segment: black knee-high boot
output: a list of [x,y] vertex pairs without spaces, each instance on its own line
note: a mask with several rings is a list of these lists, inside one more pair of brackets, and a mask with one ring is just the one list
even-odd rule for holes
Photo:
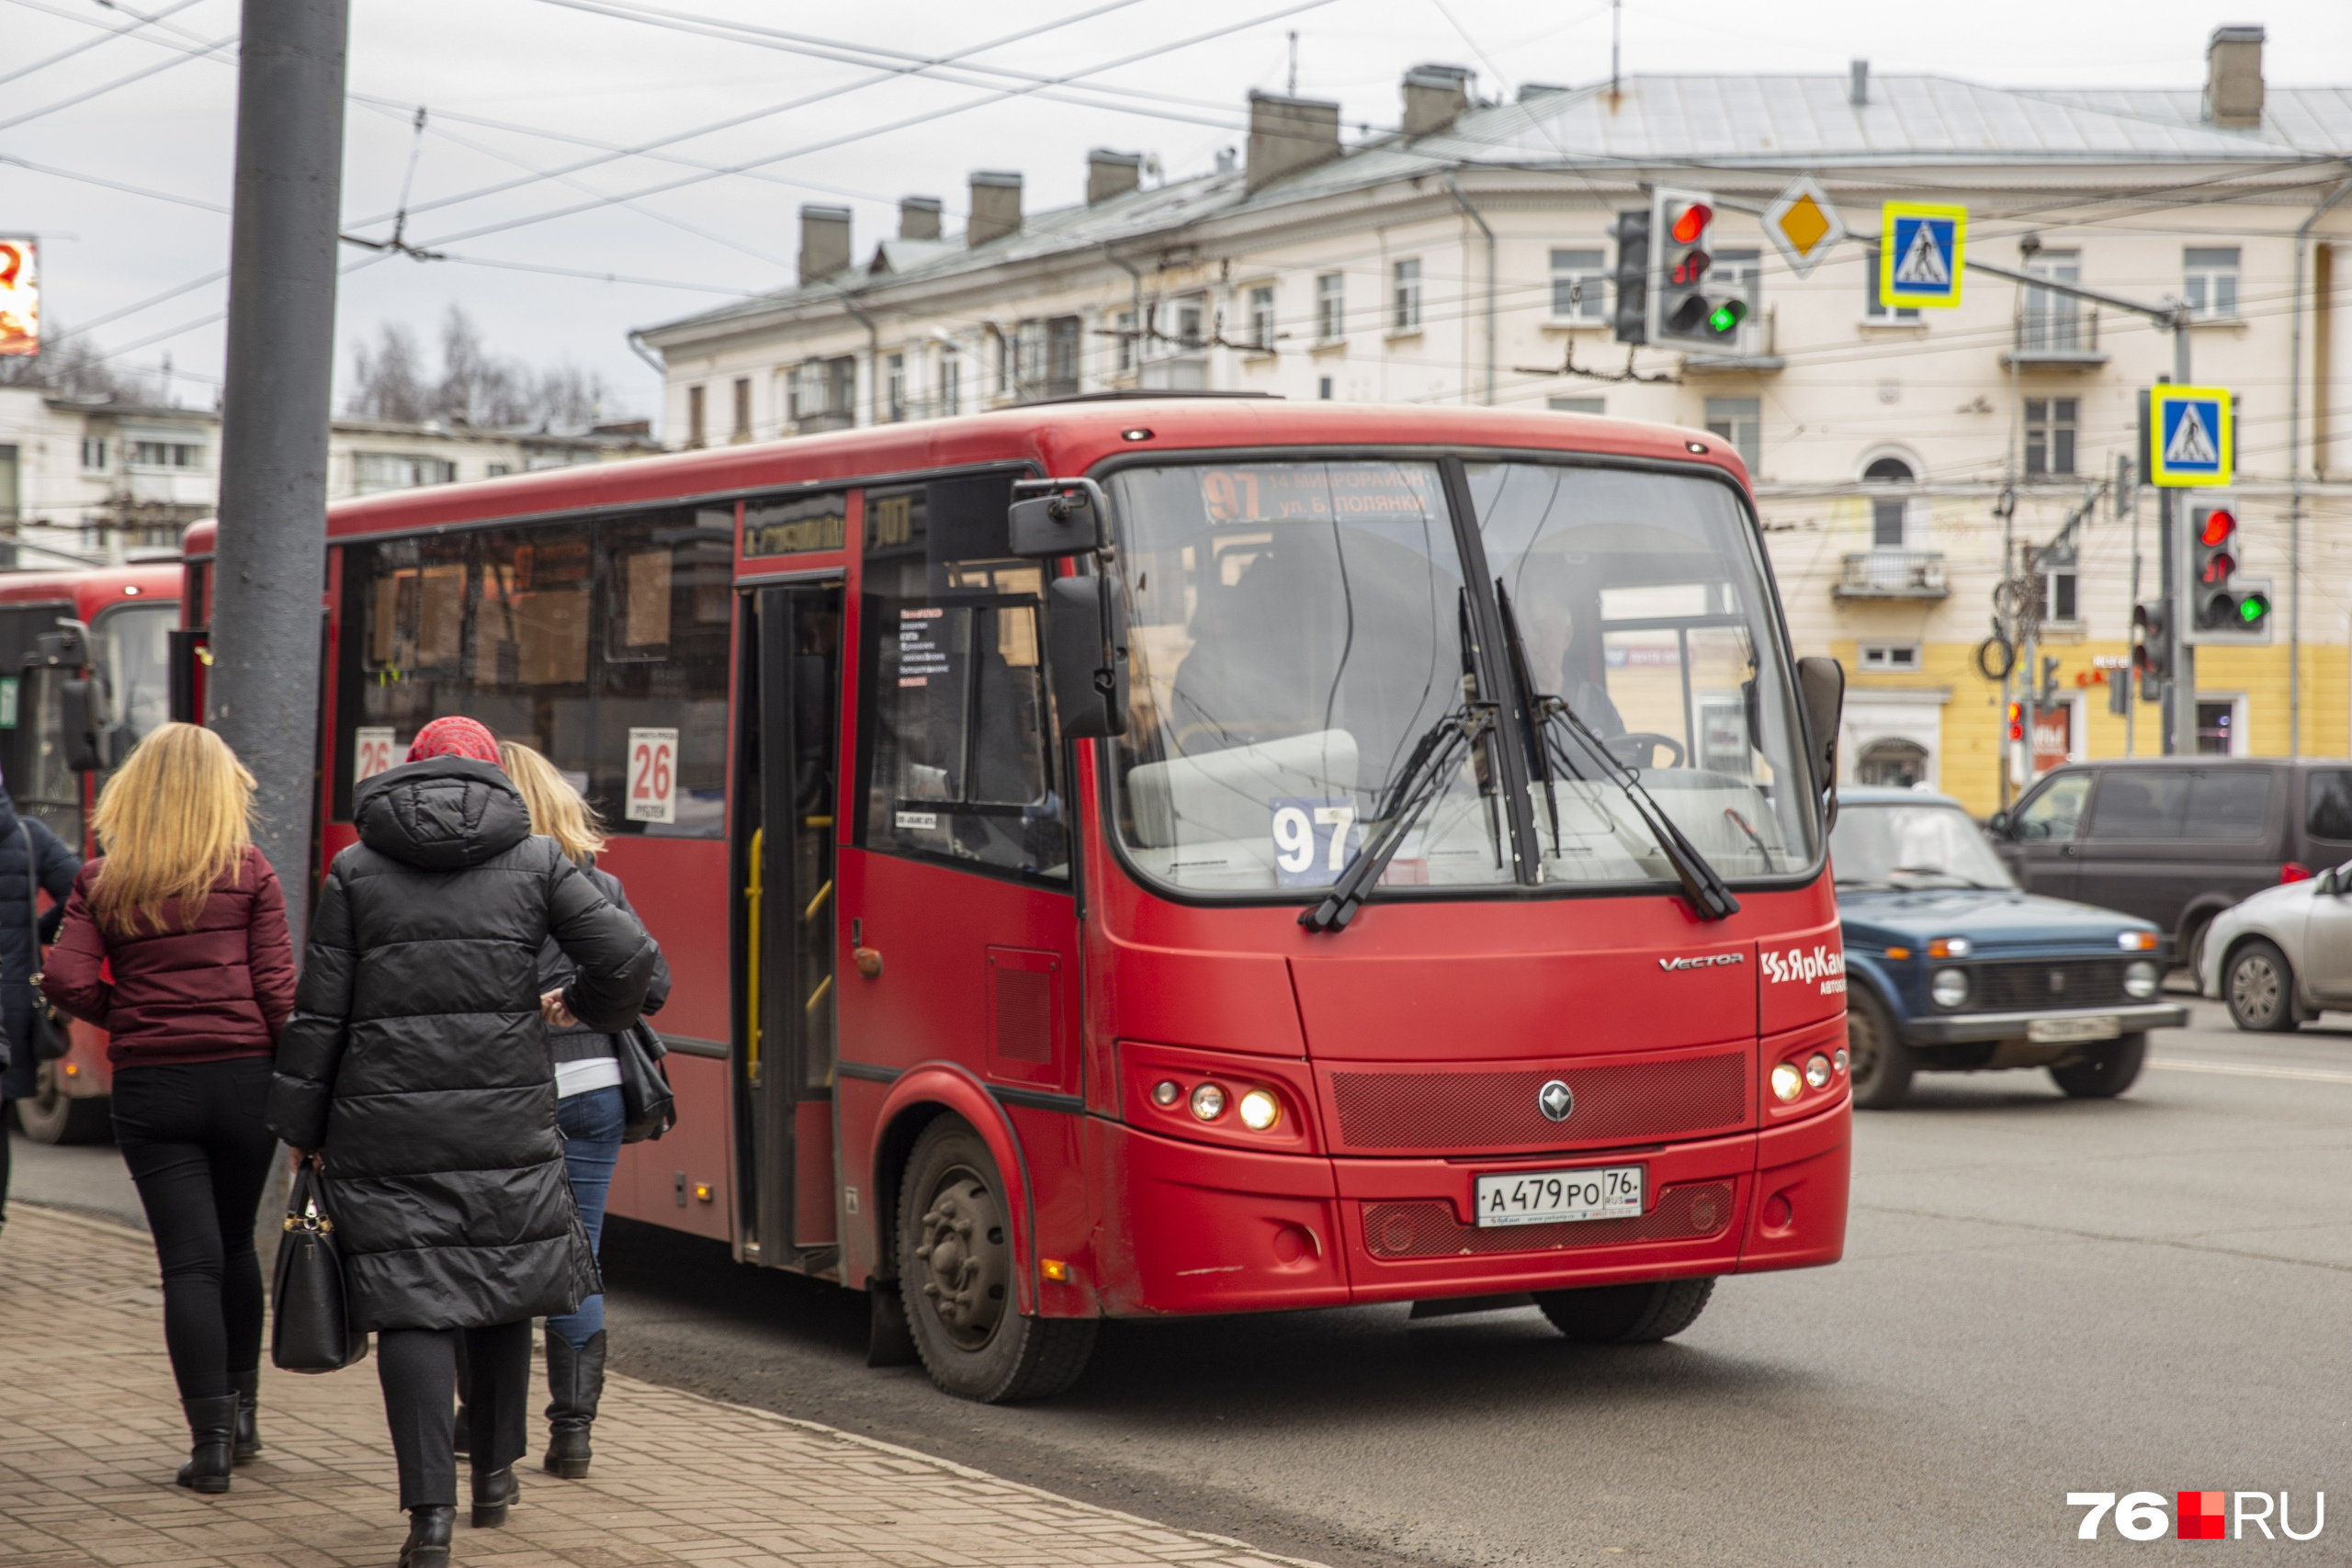
[[182,1402],[191,1436],[190,1458],[177,1473],[177,1483],[202,1494],[222,1494],[230,1489],[234,1429],[237,1416],[237,1396],[233,1393]]
[[600,1330],[576,1349],[559,1335],[549,1334],[546,1341],[550,1403],[546,1412],[549,1426],[549,1441],[542,1467],[548,1472],[566,1479],[581,1479],[588,1475],[592,1458],[591,1429],[598,1409],[604,1380],[606,1345],[605,1331]]
[[265,1450],[257,1431],[257,1407],[259,1371],[257,1367],[234,1375],[237,1406],[232,1450],[233,1461],[238,1464],[248,1463]]

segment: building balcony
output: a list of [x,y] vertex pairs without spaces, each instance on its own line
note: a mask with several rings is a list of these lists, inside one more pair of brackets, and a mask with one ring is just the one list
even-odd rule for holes
[[2001,363],[2022,370],[2045,369],[2086,371],[2106,365],[2110,355],[2100,348],[2098,311],[2053,308],[2024,310],[2014,321],[2012,344],[2001,355]]
[[798,416],[794,422],[797,434],[806,434],[853,428],[855,423],[855,412],[847,408],[833,408]]
[[1833,588],[1833,598],[1865,600],[1939,600],[1950,596],[1943,553],[1937,551],[1879,548],[1844,555],[1841,579]]

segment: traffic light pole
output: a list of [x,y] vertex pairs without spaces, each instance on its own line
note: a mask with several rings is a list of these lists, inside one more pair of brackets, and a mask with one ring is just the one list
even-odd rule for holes
[[[2194,755],[2198,749],[2196,649],[2183,635],[2189,608],[2187,583],[2178,581],[2185,522],[2177,489],[2163,488],[2160,547],[2165,551],[2164,569],[2168,628],[2173,643],[2164,750],[2165,755]],[[2190,331],[2186,309],[2177,311],[2174,326],[2174,384],[2186,386],[2190,380]]]

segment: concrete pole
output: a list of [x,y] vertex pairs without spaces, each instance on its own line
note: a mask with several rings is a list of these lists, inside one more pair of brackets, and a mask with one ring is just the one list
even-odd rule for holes
[[[2160,547],[2165,551],[2167,580],[2171,584],[2169,622],[2175,641],[2172,723],[2167,733],[2166,753],[2190,757],[2198,751],[2196,651],[2186,637],[2193,596],[2191,585],[2180,578],[2179,568],[2188,556],[2182,531],[2187,525],[2187,511],[2177,490],[2167,489],[2165,493],[2165,525]],[[2177,308],[2174,321],[2174,385],[2188,385],[2191,378],[2190,320],[2185,304]]]
[[280,876],[299,953],[306,934],[316,775],[327,476],[344,126],[348,0],[243,0],[217,557],[208,721],[236,750],[258,781],[256,840]]

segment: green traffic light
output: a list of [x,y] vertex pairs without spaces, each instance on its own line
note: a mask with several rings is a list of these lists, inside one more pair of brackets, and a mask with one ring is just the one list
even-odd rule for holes
[[2237,610],[2241,620],[2249,626],[2258,626],[2267,616],[2271,606],[2265,594],[2250,593],[2238,602]]
[[1737,328],[1747,313],[1745,303],[1737,299],[1731,299],[1715,308],[1708,317],[1708,324],[1717,335],[1726,335]]

